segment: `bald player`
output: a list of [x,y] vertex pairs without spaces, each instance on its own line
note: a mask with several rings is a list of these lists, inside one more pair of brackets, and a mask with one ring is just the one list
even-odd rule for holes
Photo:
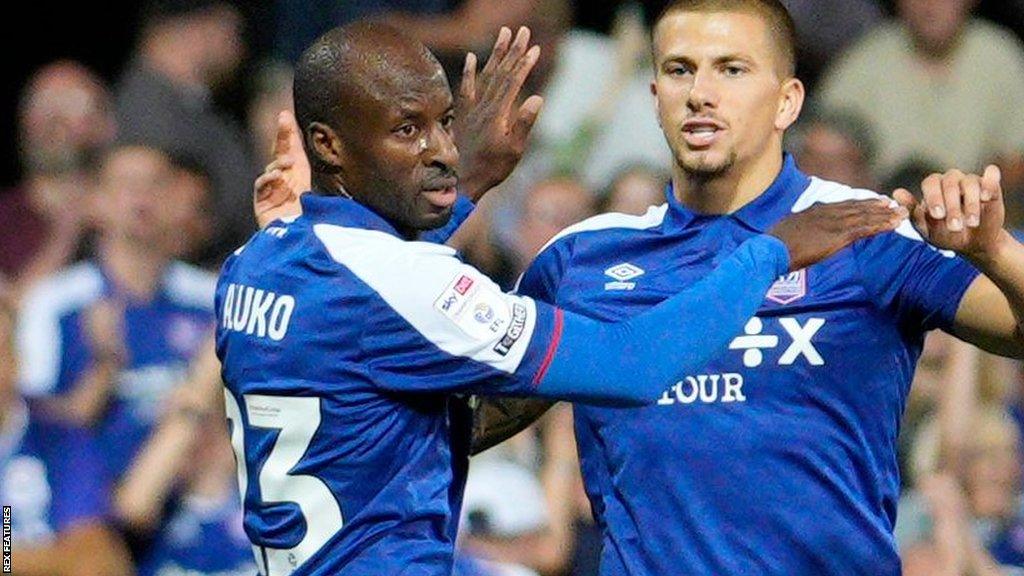
[[[311,160],[313,191],[302,196],[302,216],[274,221],[226,262],[217,290],[217,347],[227,388],[225,396],[245,510],[245,525],[263,575],[448,574],[451,570],[456,523],[465,477],[468,430],[455,425],[449,410],[450,393],[514,394],[631,405],[653,400],[666,381],[700,366],[741,327],[779,273],[820,260],[858,238],[894,228],[907,213],[880,201],[832,206],[797,215],[740,246],[702,281],[627,323],[605,325],[532,300],[502,293],[492,281],[459,260],[452,249],[417,239],[422,232],[446,226],[455,203],[459,157],[454,141],[453,98],[439,64],[423,46],[386,27],[357,24],[330,31],[307,50],[296,68],[295,95],[297,115]],[[489,143],[468,163],[466,181],[491,186],[508,175],[486,171],[502,164],[501,139],[486,134],[524,135],[529,126],[529,100],[516,109],[516,96],[537,55],[524,29],[513,42],[504,31],[478,81],[472,65],[461,97],[471,102],[464,126],[475,126],[474,139]]]

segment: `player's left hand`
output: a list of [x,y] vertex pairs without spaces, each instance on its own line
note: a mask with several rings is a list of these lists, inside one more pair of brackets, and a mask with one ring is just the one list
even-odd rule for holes
[[482,70],[478,74],[476,57],[473,53],[467,54],[457,105],[457,117],[455,129],[456,142],[460,152],[461,164],[460,172],[463,191],[474,201],[506,179],[521,159],[531,130],[539,114],[544,99],[534,94],[517,106],[524,83],[536,64],[540,54],[540,46],[529,47],[530,29],[521,27],[513,40],[511,30],[503,27],[500,31],[490,57]]
[[998,245],[1008,235],[1004,229],[1005,211],[1000,171],[995,165],[989,165],[982,176],[967,174],[955,169],[942,174],[931,174],[922,183],[923,200],[919,202],[905,188],[894,191],[894,199],[910,211],[913,225],[926,240],[937,248],[955,251],[968,258],[982,258],[992,253]]

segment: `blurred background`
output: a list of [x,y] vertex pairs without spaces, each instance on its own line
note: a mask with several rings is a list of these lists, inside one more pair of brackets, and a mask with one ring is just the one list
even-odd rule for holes
[[[0,226],[6,233],[0,248],[0,498],[15,509],[15,574],[252,575],[252,551],[241,528],[232,450],[224,433],[218,366],[208,352],[213,329],[212,296],[217,266],[255,230],[249,208],[253,180],[269,160],[275,115],[291,105],[291,63],[314,38],[333,26],[364,18],[381,18],[420,38],[439,55],[455,87],[466,50],[486,55],[500,25],[529,25],[544,53],[527,89],[547,99],[526,157],[509,181],[482,201],[467,259],[509,289],[540,247],[562,228],[601,212],[641,213],[662,202],[671,161],[651,105],[648,27],[665,1],[501,0],[287,0],[248,2],[203,0],[106,2],[100,18],[90,3],[36,2],[21,6],[33,40],[6,35],[8,80],[0,89]],[[1024,0],[784,0],[799,24],[799,76],[809,85],[809,103],[787,146],[807,173],[887,193],[900,186],[915,189],[926,174],[953,166],[976,171],[993,161],[1003,168],[1012,227],[1024,226]],[[896,530],[907,576],[976,574],[978,566],[997,565],[1024,573],[1024,458],[1024,372],[1019,364],[989,356],[938,332],[927,341],[901,431],[902,498]],[[475,459],[467,491],[456,573],[463,575],[596,575],[600,542],[579,477],[570,406],[559,406],[517,438]]]

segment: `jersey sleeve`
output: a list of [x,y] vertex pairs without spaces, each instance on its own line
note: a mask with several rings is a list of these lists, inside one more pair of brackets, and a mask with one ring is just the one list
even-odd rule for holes
[[905,222],[895,232],[879,235],[857,243],[853,248],[862,283],[880,308],[890,310],[902,323],[924,330],[952,328],[962,296],[980,273],[966,261],[952,253],[938,250],[925,242],[909,223]]
[[557,345],[562,312],[526,297],[507,294],[482,273],[458,259],[453,249],[425,242],[406,242],[379,232],[318,224],[313,230],[333,258],[373,291],[365,313],[371,315],[371,327],[362,334],[361,345],[369,375],[376,385],[394,391],[436,391],[520,395],[530,393]]
[[59,533],[77,524],[92,521],[106,521],[111,515],[110,497],[111,485],[94,439],[84,431],[73,428],[58,428],[47,443],[46,455],[52,493],[51,516],[54,527]]
[[475,207],[472,201],[460,194],[457,198],[452,210],[452,215],[449,221],[444,227],[426,232],[421,235],[421,241],[443,244],[447,242],[468,218],[472,213]]

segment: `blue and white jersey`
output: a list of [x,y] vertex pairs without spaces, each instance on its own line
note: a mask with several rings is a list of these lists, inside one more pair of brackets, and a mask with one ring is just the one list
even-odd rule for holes
[[[657,404],[636,410],[575,406],[576,431],[586,488],[604,535],[602,575],[665,575],[777,574],[782,575],[887,575],[901,572],[892,533],[899,490],[896,444],[902,414],[925,331],[950,327],[962,296],[978,273],[963,260],[931,248],[906,224],[896,231],[858,242],[827,261],[780,278],[742,332],[705,369],[666,386]],[[640,217],[601,215],[566,230],[541,252],[520,282],[519,292],[608,322],[627,318],[656,304],[705,275],[744,240],[771,227],[788,214],[818,203],[877,197],[872,193],[804,176],[787,155],[782,173],[763,195],[730,216],[699,215],[683,207],[668,190],[668,202]]]
[[466,469],[467,419],[450,411],[449,393],[523,394],[530,392],[542,376],[557,345],[561,314],[528,298],[507,295],[481,273],[459,261],[453,249],[433,243],[403,240],[389,223],[353,200],[308,194],[302,197],[303,215],[291,221],[275,221],[226,261],[217,289],[217,350],[223,364],[227,407],[244,505],[244,523],[262,575],[450,574],[455,533]]
[[77,429],[41,425],[20,402],[4,419],[0,437],[0,503],[11,508],[12,541],[15,549],[50,545],[59,533],[80,524],[106,521],[110,511],[109,493],[110,483],[92,438]]
[[237,495],[232,495],[226,499],[206,499],[193,496],[184,496],[149,548],[144,558],[139,560],[138,576],[253,576],[256,570],[250,545],[242,526],[242,516]]
[[[186,377],[188,363],[207,340],[213,328],[213,298],[216,280],[213,275],[182,263],[172,263],[166,269],[159,289],[150,302],[127,300],[123,327],[129,362],[119,376],[108,410],[95,430],[104,461],[115,478],[128,467],[165,407],[164,402],[169,392]],[[93,361],[85,321],[89,308],[102,299],[115,296],[115,288],[105,274],[100,263],[88,262],[76,265],[39,282],[27,292],[19,321],[17,343],[20,361],[19,383],[22,391],[30,400],[67,394]]]

